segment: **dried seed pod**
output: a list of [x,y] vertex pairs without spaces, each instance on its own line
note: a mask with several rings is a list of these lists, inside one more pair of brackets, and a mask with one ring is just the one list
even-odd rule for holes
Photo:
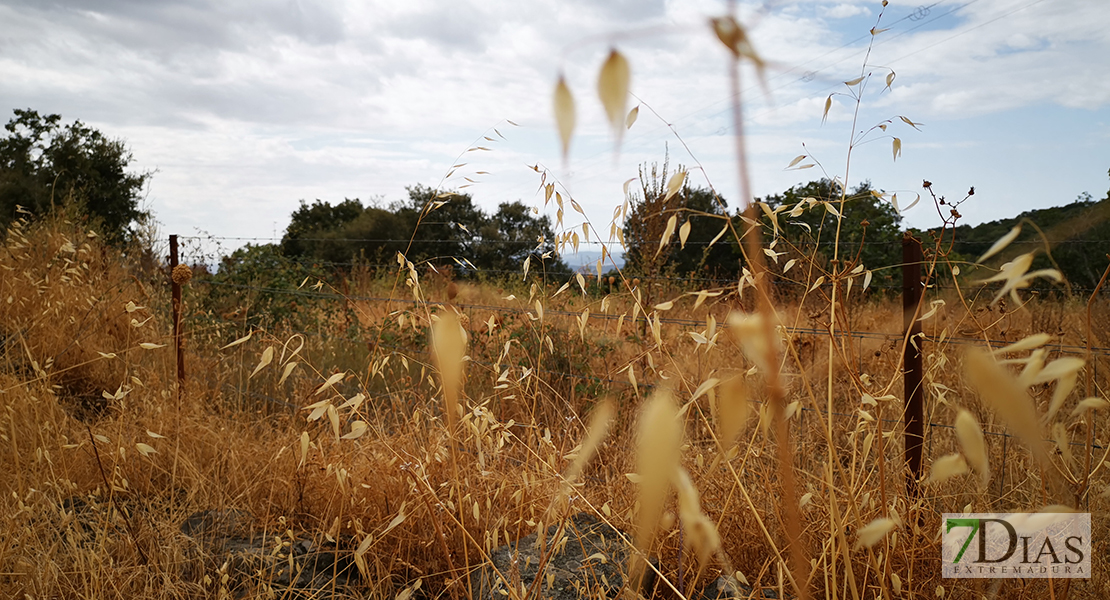
[[192,272],[191,268],[183,264],[179,264],[172,269],[171,278],[173,282],[179,285],[185,285],[192,277]]

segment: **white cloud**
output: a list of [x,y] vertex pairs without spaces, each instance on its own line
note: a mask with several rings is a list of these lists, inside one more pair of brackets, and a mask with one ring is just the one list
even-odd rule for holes
[[[187,233],[193,226],[235,236],[283,225],[298,199],[401,198],[407,185],[438,182],[468,145],[488,128],[512,118],[522,127],[503,126],[491,153],[469,153],[451,185],[478,169],[492,172],[471,190],[489,208],[504,200],[533,198],[540,177],[525,166],[540,163],[559,173],[600,226],[606,223],[624,180],[635,175],[638,163],[662,160],[665,143],[674,162],[693,166],[695,156],[727,199],[737,198],[726,52],[707,28],[707,17],[724,12],[724,4],[713,0],[644,2],[423,0],[362,2],[355,0],[220,3],[213,0],[0,2],[0,107],[30,107],[84,120],[112,136],[126,137],[140,166],[159,169],[150,188],[155,210],[168,228]],[[877,36],[870,61],[875,80],[867,89],[858,123],[864,128],[900,113],[930,123],[976,118],[1037,106],[1068,107],[1095,112],[1105,123],[1110,95],[1110,12],[1085,0],[982,0],[964,5],[939,3],[926,16],[892,3],[883,20],[892,29]],[[818,173],[780,171],[805,143],[831,169],[839,168],[854,113],[852,99],[840,95],[826,125],[819,125],[826,96],[849,92],[842,82],[859,75],[869,34],[857,25],[877,4],[846,2],[741,5],[755,47],[767,61],[766,92],[747,68],[742,83],[756,195],[773,193]],[[633,91],[647,103],[617,156],[594,90],[598,67],[612,43],[633,63]],[[551,122],[550,89],[558,71],[566,72],[579,106],[579,127],[568,173],[563,173]],[[892,168],[887,144],[850,177],[891,176],[893,186],[919,185],[920,173],[909,174],[912,152],[934,153],[928,127],[925,133],[906,132],[906,158]],[[885,71],[880,65],[898,70],[892,91],[878,94]]]
[[833,6],[822,8],[821,12],[824,17],[831,19],[842,19],[862,15],[870,15],[870,10],[862,6],[846,3],[840,3]]
[[926,31],[895,39],[876,48],[874,62],[892,66],[909,81],[924,82],[918,96],[897,99],[921,104],[936,114],[955,116],[980,114],[1046,102],[1095,109],[1110,103],[1110,91],[1104,83],[1110,70],[1110,13],[1088,2],[1069,0],[1035,3],[997,0],[972,4],[958,12],[965,20],[952,29]]

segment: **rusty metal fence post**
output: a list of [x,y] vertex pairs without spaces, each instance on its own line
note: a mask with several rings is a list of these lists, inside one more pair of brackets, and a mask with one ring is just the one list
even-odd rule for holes
[[909,469],[906,476],[907,492],[912,500],[920,497],[918,482],[921,476],[922,462],[924,415],[922,382],[923,376],[921,324],[917,317],[922,297],[921,264],[923,260],[921,243],[907,231],[903,240],[903,263],[902,267],[903,285],[904,333],[907,340],[904,355],[904,381],[905,411],[904,415],[905,431],[904,435],[905,459]]
[[178,397],[179,401],[183,398],[186,378],[184,356],[184,342],[181,321],[182,293],[182,286],[177,271],[179,263],[178,244],[178,237],[175,233],[169,236],[170,246],[170,275],[171,283],[173,334],[176,357]]

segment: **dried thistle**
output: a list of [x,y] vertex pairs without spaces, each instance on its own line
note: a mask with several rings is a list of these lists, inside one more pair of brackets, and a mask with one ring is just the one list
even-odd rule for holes
[[178,264],[172,269],[171,278],[173,282],[179,285],[185,285],[192,277],[192,272],[191,268],[183,264]]

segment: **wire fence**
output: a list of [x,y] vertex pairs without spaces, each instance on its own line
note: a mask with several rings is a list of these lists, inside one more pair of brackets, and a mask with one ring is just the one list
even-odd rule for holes
[[[291,296],[343,302],[347,301],[370,302],[417,306],[422,305],[441,307],[448,303],[432,300],[417,300],[409,298],[393,298],[382,296],[370,296],[298,289],[276,288],[207,280],[199,280],[205,285]],[[868,339],[888,341],[903,338],[902,332],[850,331],[821,329],[810,327],[790,327],[789,331],[794,334],[843,336],[858,339]],[[922,342],[939,342],[957,345],[987,345],[999,347],[1014,343],[1015,340],[996,339],[988,337],[974,337],[958,335],[941,337],[925,335]],[[498,313],[525,315],[531,313],[531,309],[508,306],[461,303],[450,303],[455,307],[465,311],[483,310]],[[1048,342],[1042,346],[1067,354],[1086,354],[1089,349],[1085,346],[1055,342]],[[658,321],[663,324],[691,327],[702,327],[706,324],[705,320],[659,316]],[[572,318],[580,318],[581,312],[544,308],[544,315]],[[599,313],[590,312],[590,320],[616,321],[622,319],[621,315],[603,312]],[[1110,347],[1092,346],[1089,350],[1093,356],[1110,357]],[[639,316],[640,321],[647,317]]]
[[[583,274],[571,275],[556,295],[571,286],[580,287],[588,302],[595,303],[617,290],[631,300],[634,285],[666,285],[669,289],[659,289],[660,295],[693,295],[688,289],[696,287],[735,290],[739,296],[742,292],[737,280],[726,277],[704,277],[644,276],[631,280],[622,276],[619,286],[614,286],[615,280],[608,277],[610,271],[597,277],[579,278]],[[221,280],[218,272],[196,279],[196,283],[240,293],[264,294],[317,300],[342,306],[344,311],[350,310],[352,303],[375,303],[390,307],[403,306],[444,307],[447,303],[423,299],[363,295],[303,288],[309,277],[296,288],[258,285]],[[879,347],[887,346],[901,355],[907,334],[901,330],[887,331],[864,331],[812,327],[792,326],[784,329],[792,336],[830,337],[842,343],[841,348],[855,355],[857,369],[861,374],[864,369],[864,342],[879,343]],[[644,337],[652,323],[696,331],[707,326],[706,320],[664,315],[650,306],[650,302],[642,306],[638,317],[628,320],[628,315],[606,310],[589,313],[588,318],[596,323],[628,322],[632,331],[641,330]],[[322,281],[336,275],[348,276],[356,269],[399,276],[407,270],[395,262],[375,263],[354,260],[334,262],[310,258],[278,257],[285,264],[298,266],[308,271],[328,270],[320,274]],[[367,336],[344,336],[301,328],[293,332],[303,336],[318,338],[323,346],[350,344],[366,347],[367,361],[374,352],[383,351],[404,357],[424,357],[424,363],[428,363],[429,351],[424,347],[409,347],[383,343],[380,337],[371,345]],[[481,323],[476,314],[527,316],[532,321],[549,318],[558,319],[582,319],[585,313],[555,308],[544,308],[540,318],[529,307],[450,302],[452,307],[467,314],[472,323]],[[548,368],[529,368],[528,372],[554,380],[589,382],[609,391],[631,387],[637,395],[640,387],[651,390],[654,384],[639,384],[613,377],[633,367],[629,364],[603,376]],[[991,337],[982,329],[982,335],[964,335],[958,331],[952,336],[944,329],[944,333],[931,335],[921,333],[914,336],[913,343],[919,348],[926,344],[937,346],[976,346],[1003,347],[1017,341]],[[1110,356],[1110,347],[1077,345],[1060,339],[1046,343],[1042,347],[1057,354],[1088,357],[1093,382],[1099,383],[1099,362]],[[859,414],[799,406],[799,419],[804,427],[805,414],[820,413],[827,419],[859,419]],[[923,434],[932,448],[936,431],[952,431],[952,425],[930,421],[918,416],[916,422],[929,427]],[[297,238],[296,241],[317,242],[408,243],[408,240],[317,238]],[[807,294],[822,290],[823,286],[777,277],[769,280],[777,286],[804,286]],[[888,246],[898,243],[903,245],[903,257],[908,263],[898,268],[924,264],[919,249],[915,258],[905,258],[908,239],[901,242],[871,241],[866,244]],[[1002,441],[1002,472],[1006,471],[1006,455],[1011,434],[985,429],[983,434]],[[520,270],[480,269],[480,273],[505,280],[523,275]],[[534,248],[536,243],[517,240],[491,240],[483,243],[505,247]],[[922,389],[921,364],[918,358],[915,367],[906,366],[907,372],[917,370],[916,381],[911,384],[907,375],[906,389]],[[504,366],[498,358],[497,364],[472,355],[470,363],[492,369]],[[908,293],[904,286],[881,283],[870,287],[880,290],[901,290],[903,294]],[[917,408],[911,409],[908,394],[905,421],[909,435],[910,413],[921,410],[919,400],[915,400]],[[1023,288],[1024,291],[1059,293],[1063,291],[1062,287]],[[977,294],[988,290],[988,285],[962,289],[961,293]],[[920,275],[917,268],[903,270],[903,278],[917,279]],[[239,241],[275,241],[279,238],[218,238]],[[1106,240],[1068,240],[1068,243],[1106,244]],[[927,291],[935,295],[948,288],[932,283]],[[274,404],[291,410],[291,403],[274,398]],[[881,418],[882,424],[899,424],[901,419]],[[1041,240],[1020,240],[1014,243],[1042,244]],[[436,266],[430,260],[426,268],[439,274]],[[432,240],[443,243],[459,244],[458,240]],[[444,283],[451,279],[451,274],[440,273]],[[1105,449],[1097,439],[1092,447],[1100,450]],[[1086,443],[1069,441],[1069,445],[1086,447]],[[1068,291],[1073,295],[1080,291],[1093,292],[1097,290],[1078,290],[1073,288]],[[1000,478],[999,494],[1002,494],[1005,477]],[[730,293],[724,301],[735,303]],[[176,252],[176,238],[171,242]],[[824,289],[834,284],[825,282]],[[193,237],[184,239],[213,239]],[[606,249],[616,244],[607,243]],[[577,324],[584,328],[584,321]]]
[[[610,392],[613,387],[655,389],[658,385],[651,383],[633,383],[628,380],[540,368],[532,368],[531,372],[556,378],[584,381],[606,385]],[[1013,434],[984,428],[983,434],[1002,443],[1000,473],[998,478],[999,496],[1004,494],[1006,479],[1008,452]],[[800,427],[805,427],[804,419],[806,414],[821,415],[827,419],[835,417],[847,420],[860,419],[860,414],[800,406],[798,410]],[[293,333],[320,339],[324,343],[343,343],[361,346],[366,344],[366,338],[327,335],[323,333],[305,330],[300,330]],[[398,355],[419,355],[427,361],[431,360],[431,352],[426,348],[414,348],[378,342],[375,347],[391,351]],[[928,427],[927,440],[931,454],[935,436],[934,429],[954,433],[955,427],[949,424],[929,421],[924,424]],[[903,424],[903,420],[879,417],[878,421],[893,428]],[[471,357],[470,363],[489,368],[498,367],[495,363]],[[455,307],[463,310],[501,308],[478,305],[466,305],[454,304]],[[576,316],[577,313],[562,311],[545,311],[545,315]],[[872,332],[847,334],[859,338],[876,335],[888,336]],[[1086,448],[1086,442],[1069,441],[1069,446],[1075,448]],[[1107,448],[1097,441],[1090,444],[1093,450],[1103,451]],[[1102,356],[1110,354],[1110,349],[1100,348]],[[288,406],[285,401],[274,399],[276,403]],[[753,398],[753,404],[762,405],[762,401]],[[1055,443],[1053,440],[1044,439],[1045,443]],[[402,303],[416,302],[402,299]],[[677,321],[682,324],[683,320],[670,320]]]
[[[345,272],[359,267],[380,273],[397,270],[396,261],[374,262],[367,260],[352,260],[338,261],[321,258],[297,256],[280,256],[282,263],[303,268]],[[646,284],[694,285],[708,287],[728,287],[737,285],[737,274],[729,273],[699,275],[694,273],[637,274],[633,276]],[[406,245],[411,239],[357,238],[326,238],[179,236],[183,240],[216,241],[264,241],[268,243],[295,242],[326,243],[361,243],[382,246],[389,244]],[[475,276],[496,279],[510,279],[524,275],[522,268],[511,269],[478,267],[451,256],[441,256],[423,261],[433,268],[463,268]],[[537,248],[536,240],[468,240],[416,239],[418,243],[471,248],[479,246],[507,247],[527,250]],[[1021,289],[1039,294],[1065,295],[1085,297],[1097,292],[1094,287],[1057,285],[1031,285]],[[777,289],[811,290],[812,282],[792,279],[787,272],[776,273],[772,272],[771,282]],[[606,252],[607,260],[601,260],[602,279],[617,275],[625,266],[623,258],[617,258],[618,254]],[[587,263],[576,267],[575,271],[584,275],[593,283],[597,274],[596,263],[601,257],[596,251]],[[958,290],[949,274],[930,280],[931,289],[939,291]],[[902,286],[876,279],[869,284],[868,289],[887,292],[900,291]],[[1071,239],[1053,243],[1110,246],[1110,239]],[[901,246],[902,240],[864,240],[862,246],[892,248]],[[580,246],[602,246],[608,249],[622,247],[616,241],[581,240]],[[982,282],[968,281],[963,291],[976,292],[990,287]],[[1037,240],[1013,240],[1011,246],[1026,245],[1043,248],[1045,242]],[[809,241],[806,246],[830,248],[836,243],[832,241]],[[687,240],[686,245],[706,246],[714,242]],[[833,283],[827,282],[812,289],[830,289]],[[203,257],[195,257],[195,264],[205,264]],[[660,241],[643,242],[651,248]],[[985,251],[990,244],[983,242],[980,251]],[[896,269],[901,265],[890,265],[885,269]],[[215,271],[221,268],[217,265],[211,265]],[[600,287],[604,287],[604,282],[595,282]],[[1101,291],[1110,295],[1110,288]]]
[[[286,289],[201,280],[196,283],[213,286],[337,302],[360,302],[390,305],[444,307],[447,303],[435,301],[360,295],[298,289]],[[1016,341],[986,337],[948,336],[942,340],[936,336],[925,335],[918,341],[923,344],[938,343],[959,346],[982,346],[1003,347]],[[586,381],[609,386],[627,387],[634,385],[629,381],[615,378],[547,369],[534,369],[535,373],[559,378]],[[509,306],[466,303],[450,303],[476,321],[475,313],[526,315],[534,313],[529,309]],[[892,344],[900,343],[903,337],[902,332],[858,331],[839,331],[830,333],[837,339],[850,339],[859,342],[869,340]],[[1110,357],[1110,347],[1094,346],[1089,349],[1081,345],[1052,341],[1042,346],[1063,355]],[[330,342],[354,344],[367,347],[368,337],[348,337],[301,329],[292,332]],[[655,316],[660,324],[692,329],[705,327],[706,321],[701,319]],[[404,355],[427,355],[427,349],[400,346],[377,342],[374,347]],[[830,330],[810,327],[789,327],[789,333],[796,335],[829,336]],[[544,318],[578,319],[581,312],[556,309],[544,309]],[[637,325],[625,316],[604,312],[591,314],[589,320],[611,322],[624,319],[631,325]],[[862,368],[863,358],[863,344],[856,343],[858,366]],[[950,425],[939,423],[928,423],[930,428],[952,429]],[[986,435],[1010,437],[1006,432],[985,431]],[[472,360],[474,364],[492,367],[494,363]],[[850,413],[832,412],[832,416],[853,417]],[[652,384],[638,384],[647,389],[653,388]],[[1092,361],[1090,368],[1097,369],[1097,361]],[[640,323],[649,317],[639,316]],[[817,409],[802,408],[811,412]],[[1093,376],[1098,381],[1097,371]]]

